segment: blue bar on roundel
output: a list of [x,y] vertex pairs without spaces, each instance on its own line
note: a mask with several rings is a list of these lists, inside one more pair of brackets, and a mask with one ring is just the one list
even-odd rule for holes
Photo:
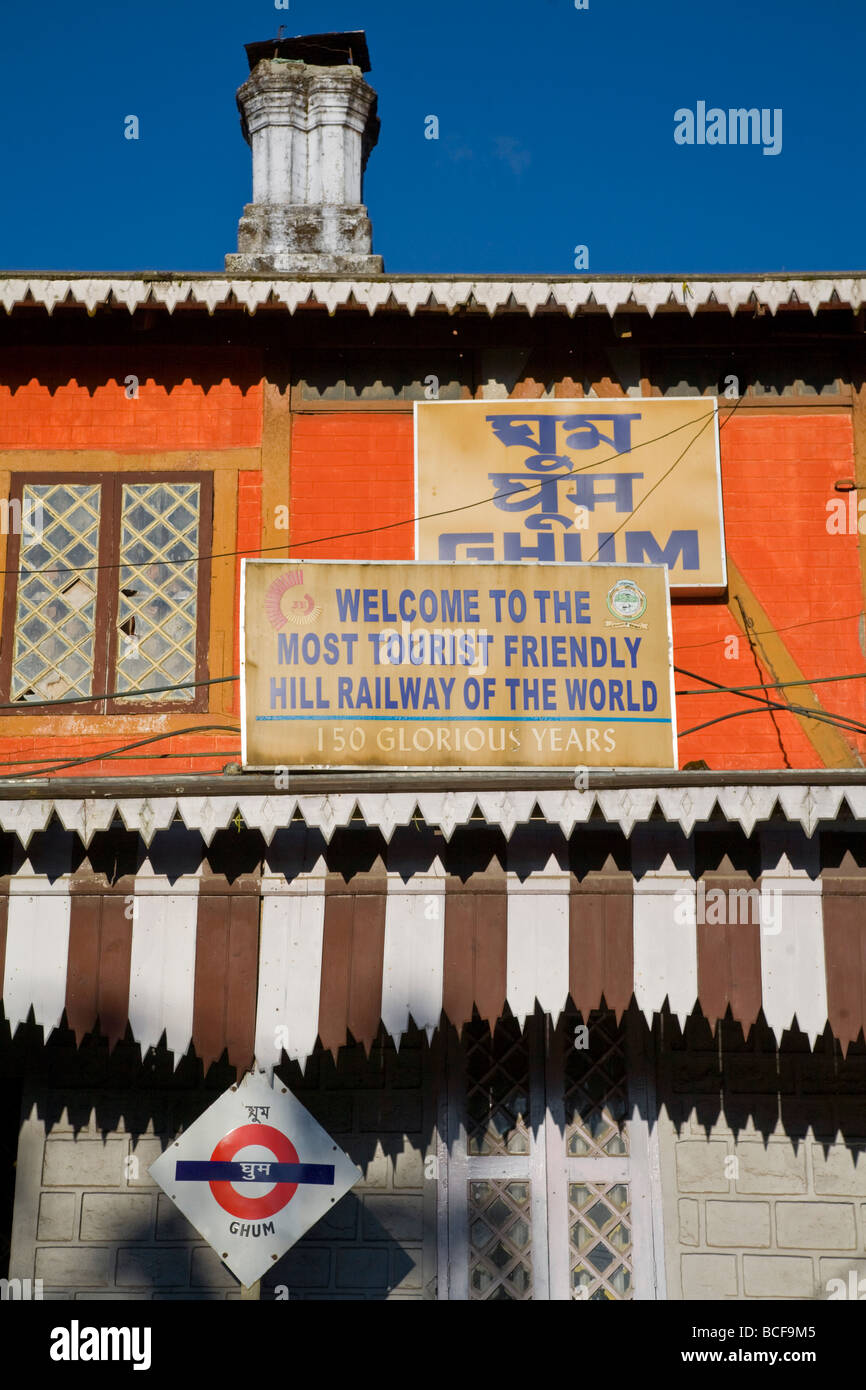
[[272,1182],[317,1185],[334,1185],[334,1165],[297,1164],[269,1162],[267,1174],[249,1173],[247,1169],[260,1166],[254,1161],[244,1163],[208,1160],[204,1161],[176,1161],[176,1181],[220,1181],[241,1182],[252,1181],[260,1183]]

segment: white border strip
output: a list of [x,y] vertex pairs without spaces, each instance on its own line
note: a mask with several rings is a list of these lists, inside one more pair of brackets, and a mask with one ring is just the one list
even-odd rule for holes
[[584,276],[554,278],[504,277],[456,278],[443,276],[424,278],[379,276],[353,280],[336,277],[309,280],[287,275],[272,279],[219,276],[104,276],[44,273],[0,277],[0,304],[9,313],[28,298],[51,314],[57,306],[70,300],[92,311],[111,297],[130,312],[151,304],[173,313],[177,307],[204,307],[209,314],[232,298],[252,315],[266,302],[276,312],[325,307],[331,312],[353,304],[366,308],[371,316],[384,306],[395,304],[413,317],[419,308],[448,313],[470,306],[486,311],[490,318],[517,305],[533,317],[540,308],[563,311],[571,318],[588,310],[610,315],[644,309],[651,319],[661,309],[694,315],[701,309],[727,310],[732,318],[739,310],[763,303],[774,317],[781,306],[809,307],[814,317],[822,306],[858,311],[866,301],[866,277],[861,274],[809,276],[759,276],[744,278],[600,279]]

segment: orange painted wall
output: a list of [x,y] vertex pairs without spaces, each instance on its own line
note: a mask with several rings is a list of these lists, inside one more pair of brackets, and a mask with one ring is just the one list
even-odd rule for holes
[[[233,671],[240,672],[240,594],[241,560],[243,556],[256,556],[262,545],[262,472],[243,471],[238,474],[238,524],[235,593],[235,601],[233,617],[234,655]],[[231,711],[239,714],[240,704],[239,685],[232,685]]]
[[[261,437],[262,384],[254,381],[256,363],[252,359],[239,372],[239,355],[228,353],[207,353],[207,373],[198,372],[189,354],[140,352],[77,349],[61,352],[46,350],[33,358],[33,368],[3,353],[0,363],[0,397],[0,449],[184,450],[259,446]],[[124,382],[128,375],[139,376],[138,399],[127,398]]]
[[[4,738],[0,741],[0,776],[29,776],[38,774],[49,761],[54,769],[57,763],[67,761],[73,765],[51,771],[51,775],[83,778],[170,775],[184,773],[220,772],[228,761],[240,761],[240,736],[232,733],[209,732],[198,734],[178,734],[119,757],[98,757],[124,744],[131,744],[148,735],[125,732],[98,738],[83,737],[71,731],[67,736]],[[211,720],[203,714],[200,722],[207,724]],[[90,760],[75,764],[86,757]]]
[[[210,349],[197,360],[194,353],[143,349],[137,351],[77,348],[0,354],[0,449],[17,451],[6,467],[45,469],[60,451],[81,453],[74,465],[89,473],[100,469],[100,454],[171,455],[171,468],[184,467],[183,452],[246,450],[258,459],[262,433],[263,389],[259,353]],[[38,772],[46,760],[71,762],[90,753],[95,760],[56,770],[56,775],[84,777],[219,772],[227,761],[239,760],[240,734],[220,731],[218,725],[237,722],[237,688],[214,687],[213,713],[170,715],[93,717],[52,715],[50,729],[33,731],[35,720],[21,711],[22,734],[0,737],[0,776]],[[238,525],[220,549],[255,552],[261,544],[261,474],[245,465],[236,482]],[[237,606],[239,562],[231,559],[212,564],[212,602],[226,594],[222,623],[231,670],[239,671]],[[175,733],[116,759],[94,756],[149,736],[157,724],[160,731],[185,725],[217,725],[205,733]],[[128,399],[124,382],[128,374],[139,377],[138,399]],[[229,565],[234,583],[216,582]],[[226,468],[239,467],[226,452]]]
[[[311,558],[329,558],[381,560],[412,559],[414,555],[414,526],[396,524],[414,516],[413,423],[411,415],[345,413],[295,415],[292,432],[290,534],[293,553]],[[341,537],[316,546],[310,542],[329,536]]]
[[[758,418],[734,418],[720,431],[726,548],[807,679],[866,670],[866,661],[858,639],[859,616],[863,606],[856,535],[837,535],[827,532],[827,500],[848,496],[834,492],[834,482],[855,472],[851,418],[841,415],[774,416],[767,410]],[[778,715],[778,733],[770,717],[758,713],[717,725],[680,742],[680,761],[703,758],[711,768],[820,766],[819,757],[792,715]],[[725,635],[739,632],[725,605],[673,604],[675,663],[728,685],[755,684],[760,678],[747,641],[740,635],[739,659],[725,659]],[[864,681],[854,681],[814,687],[825,710],[864,722]],[[739,706],[735,699],[691,698],[678,700],[678,720],[683,730]],[[866,737],[845,735],[864,753]],[[696,683],[678,675],[677,688],[694,687]],[[796,687],[787,698],[797,701]]]

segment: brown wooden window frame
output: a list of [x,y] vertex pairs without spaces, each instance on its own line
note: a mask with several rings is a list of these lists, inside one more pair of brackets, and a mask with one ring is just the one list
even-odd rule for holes
[[[213,531],[213,474],[202,471],[133,470],[128,472],[46,471],[13,472],[10,482],[9,501],[17,498],[23,509],[23,490],[26,485],[100,485],[100,502],[94,636],[93,689],[98,692],[113,692],[116,680],[116,625],[119,597],[120,544],[123,485],[138,483],[195,483],[199,485],[199,512],[195,681],[207,681],[210,609],[211,554]],[[13,709],[28,714],[110,714],[199,713],[209,710],[209,686],[194,686],[192,700],[127,697],[89,700],[85,698],[68,704],[45,701],[19,701]],[[21,533],[10,531],[7,547],[6,578],[0,646],[0,690],[3,702],[10,705],[15,625],[20,571]]]

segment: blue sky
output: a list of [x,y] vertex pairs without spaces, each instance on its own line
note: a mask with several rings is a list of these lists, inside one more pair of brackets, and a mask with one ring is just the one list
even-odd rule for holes
[[[865,269],[866,123],[858,64],[866,47],[866,4],[859,0],[593,0],[580,12],[571,0],[290,0],[287,10],[261,0],[143,0],[132,6],[97,0],[36,10],[4,0],[0,93],[3,165],[0,268],[58,270],[222,270],[224,253],[236,249],[237,221],[251,194],[251,159],[240,131],[233,93],[248,73],[243,43],[270,38],[282,22],[288,35],[365,28],[383,130],[368,167],[365,190],[377,250],[391,272],[574,274],[574,247],[586,245],[591,274]],[[760,146],[676,145],[673,112],[696,104],[782,109],[782,152],[765,156]],[[124,116],[139,117],[140,140],[124,139]],[[439,140],[425,140],[425,116],[439,117]]]

